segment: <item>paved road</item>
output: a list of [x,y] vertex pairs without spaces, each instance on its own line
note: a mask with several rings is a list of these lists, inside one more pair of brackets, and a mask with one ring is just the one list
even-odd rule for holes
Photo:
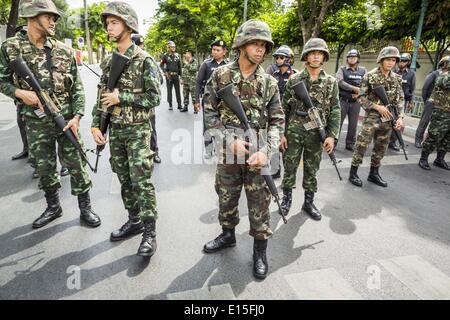
[[[365,181],[368,171],[368,157],[359,172],[365,183],[362,189],[355,187],[346,180],[352,154],[339,145],[337,152],[344,181],[340,182],[328,159],[324,158],[319,175],[319,191],[316,202],[323,215],[322,221],[315,222],[299,211],[304,197],[301,188],[296,189],[288,224],[283,224],[272,203],[272,225],[275,232],[268,248],[270,273],[265,281],[256,281],[252,275],[252,240],[248,234],[248,221],[244,195],[240,205],[241,221],[236,231],[238,245],[221,253],[206,256],[201,251],[203,244],[217,235],[220,229],[217,223],[217,197],[213,189],[215,164],[201,162],[201,115],[168,111],[164,91],[162,104],[157,110],[157,127],[163,163],[155,166],[154,175],[160,219],[157,225],[159,251],[148,261],[135,255],[140,240],[140,236],[118,243],[109,242],[109,233],[126,221],[126,214],[120,198],[120,187],[109,166],[107,150],[101,160],[99,173],[91,175],[94,183],[92,194],[94,208],[102,219],[102,226],[93,230],[80,225],[76,198],[70,195],[70,187],[68,178],[62,178],[61,201],[65,215],[44,228],[34,231],[30,225],[45,207],[43,193],[37,189],[37,180],[31,180],[32,170],[22,161],[11,161],[9,157],[19,151],[19,136],[15,121],[14,105],[3,97],[0,102],[3,111],[0,117],[0,202],[1,206],[0,243],[0,299],[298,299],[450,299],[450,293],[450,173],[437,168],[426,173],[417,166],[419,151],[413,147],[412,137],[406,137],[410,159],[406,161],[401,154],[389,151],[380,172],[390,185],[385,189]],[[84,68],[82,74],[87,94],[87,114],[91,110],[96,94],[96,78]],[[89,132],[90,116],[86,116],[81,126],[87,148],[94,148]],[[297,181],[301,181],[303,170],[299,170]]]

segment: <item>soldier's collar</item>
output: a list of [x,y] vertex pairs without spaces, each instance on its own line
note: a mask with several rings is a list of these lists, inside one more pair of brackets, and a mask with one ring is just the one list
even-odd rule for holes
[[[309,72],[308,72],[306,67],[300,72],[300,77],[303,78],[301,79],[310,78],[310,76]],[[319,78],[325,78],[326,75],[324,70],[322,69],[321,69],[319,74]]]
[[45,43],[44,42],[44,47],[46,47],[52,49],[53,49],[55,44],[54,42],[55,40],[51,38],[47,37]]

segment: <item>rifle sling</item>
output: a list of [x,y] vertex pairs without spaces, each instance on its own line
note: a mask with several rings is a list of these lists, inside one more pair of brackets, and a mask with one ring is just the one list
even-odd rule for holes
[[52,66],[51,54],[51,50],[49,47],[45,46],[44,47],[46,55],[46,64],[50,77],[51,86],[51,90],[54,91],[54,86],[52,69],[53,65]]

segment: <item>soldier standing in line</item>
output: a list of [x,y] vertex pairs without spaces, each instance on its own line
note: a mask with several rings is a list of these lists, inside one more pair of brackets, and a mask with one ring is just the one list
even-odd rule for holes
[[387,107],[381,104],[381,100],[376,96],[372,90],[374,87],[383,86],[385,89],[390,102],[397,109],[399,116],[395,126],[395,130],[400,130],[404,129],[403,116],[404,97],[402,85],[402,78],[393,71],[393,69],[400,59],[400,55],[399,51],[396,47],[390,46],[382,49],[379,54],[377,59],[378,67],[368,72],[364,77],[361,88],[361,92],[358,100],[362,107],[366,112],[361,131],[358,136],[350,170],[349,181],[358,187],[362,187],[362,181],[357,174],[357,170],[362,163],[364,155],[371,141],[375,141],[372,153],[370,172],[367,180],[383,187],[387,187],[387,182],[383,180],[379,173],[379,167],[387,149],[392,130],[393,130],[391,122],[393,116]]
[[442,168],[446,170],[450,170],[450,166],[446,163],[445,158],[446,153],[450,150],[450,74],[447,66],[440,71],[436,79],[434,88],[429,101],[434,104],[430,126],[428,132],[428,136],[423,143],[423,146],[419,166],[426,171],[431,169],[428,163],[428,157],[433,151],[437,149],[437,156],[434,162],[435,166]]
[[348,51],[346,58],[347,66],[342,66],[337,73],[336,76],[339,86],[339,92],[341,112],[341,122],[340,127],[342,130],[342,125],[347,115],[348,115],[348,122],[347,133],[345,143],[345,147],[347,150],[354,151],[354,147],[356,140],[356,134],[359,115],[361,107],[357,99],[360,93],[361,82],[366,72],[365,68],[359,66],[360,53],[355,48]]
[[160,65],[164,73],[166,79],[167,87],[167,98],[169,105],[169,110],[173,110],[172,103],[172,88],[175,87],[176,98],[179,110],[183,109],[181,103],[180,84],[180,78],[182,75],[182,64],[180,55],[176,51],[176,47],[174,41],[169,41],[167,46],[168,52],[164,54]]
[[0,53],[0,92],[24,104],[24,113],[30,154],[40,179],[39,186],[45,193],[47,207],[40,217],[33,222],[33,228],[40,228],[62,215],[58,191],[61,186],[57,171],[56,143],[58,143],[58,153],[62,162],[69,170],[72,194],[77,196],[80,210],[80,219],[89,226],[96,227],[100,225],[101,221],[91,208],[89,192],[92,186],[91,181],[85,167],[86,163],[81,157],[78,151],[59,128],[52,117],[43,113],[42,106],[37,95],[28,84],[10,69],[9,64],[18,57],[22,57],[39,82],[43,89],[48,91],[59,107],[61,115],[69,122],[64,130],[72,130],[82,145],[79,129],[80,120],[84,115],[84,108],[85,98],[82,84],[75,60],[73,50],[62,43],[54,39],[56,22],[61,15],[52,0],[21,0],[19,4],[19,17],[27,19],[27,32],[19,34],[4,41],[1,46]]
[[[250,224],[250,235],[254,237],[253,256],[253,274],[256,278],[264,279],[268,272],[268,266],[266,254],[267,240],[273,233],[269,225],[269,207],[271,196],[269,189],[260,173],[260,168],[266,165],[271,155],[279,146],[280,133],[284,130],[284,117],[280,103],[277,83],[275,79],[266,73],[260,65],[273,46],[271,32],[266,23],[255,20],[248,20],[238,28],[235,42],[232,48],[239,51],[238,59],[232,63],[217,69],[212,75],[207,85],[204,100],[205,123],[207,129],[213,129],[221,133],[220,142],[224,142],[220,151],[216,174],[215,188],[219,198],[219,221],[223,231],[218,237],[204,245],[204,253],[211,253],[236,245],[235,228],[239,221],[238,204],[242,188],[246,190]],[[252,128],[256,129],[260,135],[262,131],[267,130],[264,146],[254,146],[258,150],[249,156],[249,143],[245,141],[244,127],[228,105],[217,96],[217,92],[229,84],[233,84],[233,89],[239,97]],[[246,162],[242,163],[236,161],[236,157],[245,157]],[[233,157],[226,157],[228,152]]]
[[[334,142],[339,133],[340,117],[339,95],[338,84],[334,77],[325,73],[322,67],[324,63],[329,60],[328,46],[324,40],[319,38],[311,38],[304,46],[302,53],[301,60],[306,62],[305,69],[291,77],[287,82],[282,103],[285,115],[286,127],[285,133],[281,140],[281,148],[283,152],[284,175],[282,184],[283,198],[281,206],[286,215],[289,211],[292,203],[292,190],[296,185],[296,175],[302,156],[304,165],[303,187],[304,191],[304,202],[302,208],[313,220],[321,220],[321,213],[314,204],[314,196],[317,191],[317,180],[316,176],[319,169],[323,150],[330,154],[334,147]],[[307,112],[307,108],[295,93],[293,87],[301,81],[304,82],[313,103],[320,111],[327,135],[326,139],[323,144],[318,130],[308,130],[303,126],[311,120],[308,116],[300,115],[299,112]]]
[[[104,145],[106,140],[99,128],[102,105],[108,108],[113,108],[109,133],[110,151],[111,155],[110,162],[113,170],[117,175],[121,184],[121,194],[124,205],[128,212],[128,221],[120,228],[112,232],[110,236],[110,241],[118,241],[143,232],[142,240],[136,255],[150,257],[155,253],[157,245],[156,240],[156,224],[157,214],[155,189],[151,181],[153,162],[153,153],[150,148],[151,127],[150,122],[150,111],[160,103],[160,92],[157,71],[149,55],[133,43],[131,39],[131,33],[138,33],[138,20],[136,12],[128,3],[117,1],[108,3],[101,15],[102,21],[106,29],[110,41],[117,43],[117,52],[131,58],[119,80],[116,89],[112,92],[103,92],[99,99],[100,103],[93,107],[93,118],[91,129],[93,137],[97,145]],[[103,72],[101,81],[105,86],[111,69],[112,58],[110,54],[102,63],[101,68]]]
[[188,49],[185,54],[185,61],[182,74],[183,74],[182,79],[183,88],[184,108],[180,112],[187,112],[189,103],[189,96],[191,96],[191,100],[194,106],[195,103],[196,95],[195,93],[197,73],[199,68],[196,59],[194,59],[194,54],[193,50]]
[[[203,95],[206,83],[211,76],[214,70],[221,66],[225,65],[229,63],[228,59],[226,59],[226,43],[222,40],[216,40],[210,44],[212,57],[204,61],[200,67],[197,75],[196,84],[196,101],[194,107],[194,113],[201,109],[204,111],[204,108],[201,108],[200,103],[200,97]],[[208,159],[212,158],[214,150],[213,137],[209,137],[205,136],[204,138],[205,152],[204,157]],[[206,131],[205,126],[205,120],[204,123],[204,131]],[[203,116],[204,119],[204,113]]]
[[[416,75],[415,71],[410,69],[409,67],[411,63],[411,55],[408,53],[404,53],[400,55],[400,60],[398,70],[394,71],[402,77],[402,86],[404,94],[404,108],[405,112],[412,109],[412,101],[414,94],[416,83]],[[388,148],[392,149],[396,151],[400,151],[400,147],[396,144],[397,140],[396,136],[394,132],[392,132]]]

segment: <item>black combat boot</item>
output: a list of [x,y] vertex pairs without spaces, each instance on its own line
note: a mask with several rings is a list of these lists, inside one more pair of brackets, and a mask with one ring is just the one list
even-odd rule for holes
[[98,215],[93,211],[91,207],[90,200],[89,192],[86,192],[86,193],[78,195],[78,201],[80,212],[80,219],[85,222],[88,226],[92,227],[96,227],[100,225],[101,221]]
[[177,108],[178,110],[182,110],[184,108],[179,104]]
[[284,215],[286,215],[288,214],[292,204],[292,189],[283,189],[283,196],[281,205],[281,209],[283,210]]
[[144,225],[141,220],[139,216],[139,210],[129,210],[129,216],[128,214],[129,220],[119,229],[113,231],[110,235],[110,241],[119,241],[130,237],[134,235],[142,233],[144,230]]
[[32,176],[32,179],[38,179],[39,177],[39,173],[38,175],[37,169],[34,169]]
[[169,109],[170,111],[173,110],[172,104],[169,104]]
[[50,222],[57,218],[62,216],[62,209],[60,205],[59,198],[58,189],[54,190],[56,191],[46,193],[45,196],[47,204],[47,207],[40,217],[36,219],[33,223],[32,227],[35,229],[40,228],[46,225]]
[[431,170],[431,169],[428,162],[429,153],[428,153],[423,150],[422,150],[420,159],[418,164],[419,166],[420,167],[425,170]]
[[362,187],[363,183],[362,181],[357,174],[358,166],[354,166],[352,165],[350,170],[349,181],[354,185],[360,187]]
[[184,108],[181,109],[180,112],[188,112],[188,106],[186,105],[185,104]]
[[388,148],[396,151],[400,151],[400,149],[398,145],[394,142],[390,142],[388,146]]
[[266,252],[268,240],[259,240],[255,239],[254,241],[253,252],[253,274],[256,278],[261,279],[265,279],[267,275],[268,271],[268,265],[267,261]]
[[421,140],[417,139],[415,139],[415,147],[420,149],[421,147],[422,149],[422,144]]
[[23,151],[16,155],[12,156],[11,160],[16,160],[23,159],[28,157],[29,153],[27,149],[24,149]]
[[235,234],[235,230],[233,227],[232,229],[228,228],[222,227],[223,232],[217,237],[213,240],[208,242],[204,245],[204,252],[207,253],[212,253],[228,247],[234,247],[236,244]]
[[379,167],[377,167],[371,166],[369,175],[367,180],[376,184],[383,187],[387,187],[387,182],[383,180],[381,176],[379,174]]
[[277,179],[281,177],[281,168],[280,166],[276,173],[275,172],[272,176],[273,179]]
[[446,170],[450,170],[449,166],[448,165],[444,159],[446,154],[446,152],[444,151],[438,151],[437,154],[437,156],[433,163],[436,166],[442,168]]
[[313,202],[314,200],[314,192],[306,191],[305,192],[305,199],[303,204],[302,209],[311,216],[312,219],[317,220],[321,220],[321,216],[322,217],[320,212],[316,207]]
[[138,256],[151,257],[156,251],[157,247],[156,236],[156,230],[155,232],[156,225],[156,221],[153,219],[147,220],[149,221],[144,222],[144,231],[142,240],[137,253]]

